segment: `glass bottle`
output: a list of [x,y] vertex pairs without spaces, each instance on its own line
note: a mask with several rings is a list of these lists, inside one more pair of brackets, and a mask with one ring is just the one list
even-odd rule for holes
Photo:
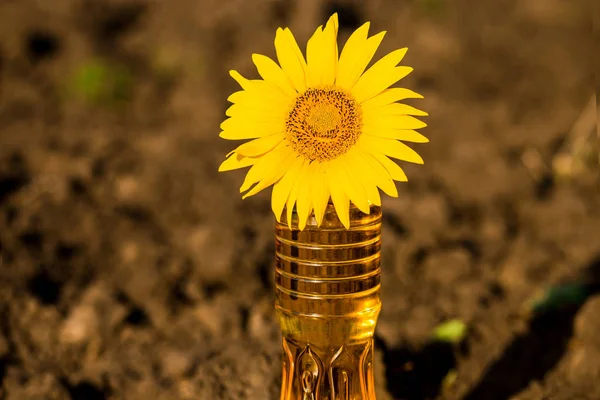
[[297,215],[293,213],[291,227],[288,227],[284,211],[281,223],[276,223],[276,290],[275,307],[282,334],[283,357],[282,370],[281,400],[360,400],[375,399],[373,364],[374,331],[381,306],[380,289],[381,208],[372,205],[368,216],[354,206],[350,207],[350,229],[346,230],[338,218],[331,202],[326,210],[322,225],[318,229],[315,218],[312,214],[304,231],[298,230]]

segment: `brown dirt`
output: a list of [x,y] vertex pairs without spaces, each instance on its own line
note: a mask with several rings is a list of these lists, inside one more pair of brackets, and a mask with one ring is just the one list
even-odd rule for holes
[[[388,30],[381,53],[408,45],[407,63],[416,68],[406,85],[426,95],[419,105],[430,112],[426,131],[432,143],[418,147],[427,164],[406,169],[412,181],[400,187],[400,198],[385,200],[383,310],[377,331],[378,399],[550,400],[600,399],[600,239],[600,177],[597,168],[567,180],[556,179],[548,166],[594,90],[593,36],[592,1],[504,0],[484,2],[435,0],[346,2],[264,0],[80,1],[1,0],[0,6],[0,399],[18,400],[39,399],[278,399],[280,351],[278,331],[272,312],[272,222],[268,192],[242,202],[237,193],[244,172],[217,174],[216,168],[232,145],[217,137],[228,94],[236,89],[226,70],[233,68],[252,75],[251,52],[273,55],[272,40],[276,26],[290,25],[301,42],[333,10],[340,11],[343,37],[360,21],[372,20],[373,30]],[[72,93],[71,78],[94,59],[122,68],[108,74],[117,81],[117,92],[90,103]],[[567,282],[583,285],[585,297],[536,314],[526,312],[526,302],[542,289]],[[455,346],[431,340],[432,328],[453,317],[463,320],[469,327],[465,341]]]

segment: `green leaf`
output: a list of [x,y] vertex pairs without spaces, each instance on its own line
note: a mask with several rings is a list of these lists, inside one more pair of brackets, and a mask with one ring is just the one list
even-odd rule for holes
[[569,283],[548,288],[542,295],[532,299],[530,302],[532,310],[536,313],[552,311],[568,306],[575,306],[583,303],[589,295],[589,291],[586,286],[580,283]]

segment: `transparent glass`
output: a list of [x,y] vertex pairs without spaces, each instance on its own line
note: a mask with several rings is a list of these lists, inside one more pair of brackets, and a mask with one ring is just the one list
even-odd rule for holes
[[373,379],[373,336],[381,306],[380,289],[381,208],[372,205],[368,216],[353,206],[350,210],[350,229],[346,230],[339,220],[332,204],[328,204],[322,226],[318,228],[312,214],[304,231],[297,230],[297,214],[293,214],[290,229],[284,216],[281,223],[276,223],[276,295],[275,306],[282,334],[283,354],[281,400],[360,400],[375,399]]

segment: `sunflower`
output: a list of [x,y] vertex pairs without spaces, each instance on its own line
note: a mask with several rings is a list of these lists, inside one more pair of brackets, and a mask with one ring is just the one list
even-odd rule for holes
[[388,88],[412,72],[412,68],[398,65],[406,54],[407,48],[391,51],[367,69],[386,32],[368,37],[369,21],[354,31],[339,54],[337,45],[338,19],[335,13],[324,27],[318,27],[306,45],[306,60],[289,28],[277,30],[274,42],[278,63],[265,55],[253,54],[252,59],[262,79],[250,80],[233,70],[229,73],[242,88],[227,99],[232,104],[226,112],[227,119],[222,123],[220,137],[231,140],[250,140],[231,151],[220,166],[219,172],[251,166],[240,189],[244,199],[272,185],[272,209],[279,222],[286,207],[288,224],[294,207],[298,215],[298,228],[303,230],[312,211],[319,227],[330,199],[340,220],[348,229],[350,201],[364,213],[369,214],[371,204],[381,206],[379,189],[393,197],[399,196],[394,181],[408,181],[405,173],[391,158],[422,165],[423,159],[403,142],[427,143],[428,139],[414,130],[427,126],[415,116],[427,116],[425,112],[397,101],[422,96],[406,88]]

